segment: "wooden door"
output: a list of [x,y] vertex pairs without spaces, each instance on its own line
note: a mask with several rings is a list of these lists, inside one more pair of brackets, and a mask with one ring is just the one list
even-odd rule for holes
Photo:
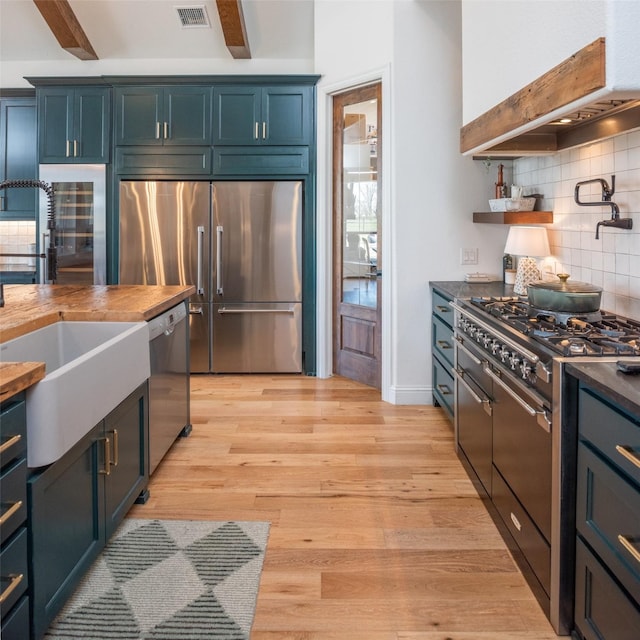
[[381,385],[381,276],[382,272],[381,203],[381,167],[379,162],[381,145],[381,84],[376,84],[348,91],[333,98],[333,232],[334,264],[333,268],[334,326],[333,348],[335,373],[377,388]]

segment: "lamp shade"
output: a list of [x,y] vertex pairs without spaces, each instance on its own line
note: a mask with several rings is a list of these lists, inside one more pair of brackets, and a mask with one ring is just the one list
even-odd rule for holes
[[508,235],[504,251],[505,253],[520,256],[542,257],[550,255],[550,249],[546,227],[520,226],[511,226]]

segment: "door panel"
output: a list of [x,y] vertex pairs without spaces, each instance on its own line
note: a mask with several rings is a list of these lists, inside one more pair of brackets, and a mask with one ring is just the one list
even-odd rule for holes
[[[213,184],[213,226],[212,231],[214,298],[217,302],[292,302],[301,300],[301,230],[302,186],[300,182],[267,182],[219,182]],[[222,253],[216,253],[219,246]]]
[[334,372],[380,389],[381,369],[381,304],[380,297],[381,275],[381,223],[380,190],[381,176],[378,160],[381,135],[381,85],[377,84],[351,91],[334,97],[333,125],[334,247]]

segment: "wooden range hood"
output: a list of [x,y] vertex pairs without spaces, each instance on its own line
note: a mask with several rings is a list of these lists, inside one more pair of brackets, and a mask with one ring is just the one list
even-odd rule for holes
[[517,92],[463,127],[460,133],[460,150],[465,155],[502,157],[551,154],[562,150],[603,139],[632,129],[640,127],[640,99],[623,94],[616,96],[614,92],[606,90],[605,38],[599,38]]

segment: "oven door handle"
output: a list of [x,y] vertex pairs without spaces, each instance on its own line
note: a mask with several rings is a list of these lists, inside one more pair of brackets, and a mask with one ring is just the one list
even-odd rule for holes
[[468,348],[463,344],[463,339],[459,335],[455,335],[454,338],[457,343],[457,347],[463,351],[469,356],[476,365],[482,365],[487,361],[482,361]]
[[533,417],[535,417],[539,426],[549,433],[551,432],[551,421],[549,420],[545,411],[536,409],[530,405],[517,394],[495,373],[487,365],[482,369],[489,377],[501,387],[528,413]]
[[452,371],[457,380],[461,382],[473,398],[478,404],[482,404],[484,410],[490,417],[492,414],[492,409],[491,400],[488,398],[482,398],[468,383],[464,378],[464,370],[459,368],[453,368]]

